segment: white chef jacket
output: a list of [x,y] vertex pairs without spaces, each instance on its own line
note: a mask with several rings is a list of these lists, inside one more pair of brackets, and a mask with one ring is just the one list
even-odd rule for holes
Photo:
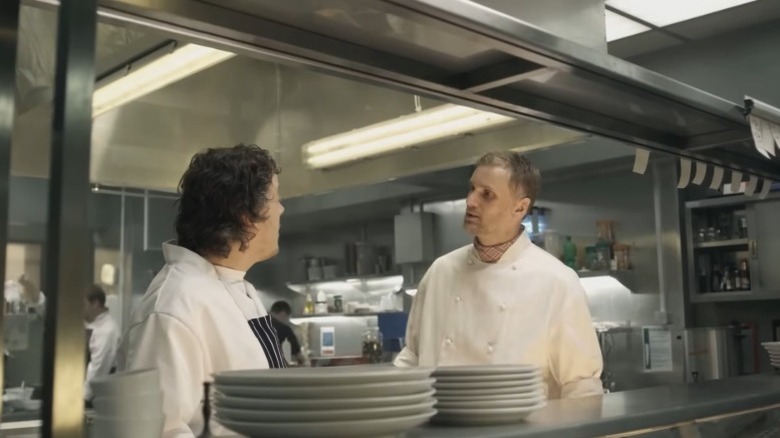
[[397,366],[428,366],[503,364],[531,364],[539,366],[543,372],[548,398],[570,397],[603,393],[600,378],[603,366],[599,344],[594,330],[584,291],[575,272],[545,251],[532,244],[524,232],[496,263],[491,264],[480,261],[473,245],[463,247],[437,259],[419,284],[409,318],[406,336],[407,345],[395,360]]
[[[245,369],[265,369],[285,364],[270,319],[251,284],[243,279],[243,272],[215,266],[194,252],[171,243],[165,243],[162,247],[167,264],[154,279],[135,312],[128,337],[127,369],[157,368],[160,374],[165,420],[163,438],[192,438],[200,434],[203,428],[202,408],[203,382],[212,380],[212,374],[223,371]],[[212,416],[211,433],[215,436],[235,435],[219,425]]]
[[83,387],[85,401],[93,398],[91,386],[92,380],[98,377],[104,376],[109,374],[111,370],[116,364],[117,351],[120,344],[120,329],[107,310],[96,317],[94,321],[86,324],[86,328],[92,331],[88,344],[90,358]]

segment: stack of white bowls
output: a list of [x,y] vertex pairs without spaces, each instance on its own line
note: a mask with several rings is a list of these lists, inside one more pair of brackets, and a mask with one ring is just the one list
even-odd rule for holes
[[158,370],[140,370],[114,374],[94,379],[91,384],[94,399],[93,404],[95,411],[92,436],[96,438],[110,437],[115,438],[159,438],[162,434],[164,419],[162,407],[162,393],[160,387],[160,379]]
[[433,374],[436,380],[435,384],[438,414],[432,419],[435,423],[458,426],[475,426],[507,424],[523,421],[527,416],[545,406],[546,400],[541,371],[538,367],[531,365],[491,365],[487,366],[439,367]]
[[360,366],[233,371],[215,374],[215,420],[223,426],[237,433],[251,437],[330,438],[372,437],[395,435],[424,424],[435,414],[431,373],[430,369],[401,369],[388,366]]
[[776,368],[780,368],[780,342],[763,342],[762,345],[768,353],[770,360],[772,366]]

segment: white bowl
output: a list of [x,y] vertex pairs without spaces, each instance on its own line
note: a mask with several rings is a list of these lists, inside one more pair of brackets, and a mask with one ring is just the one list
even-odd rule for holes
[[37,410],[41,409],[43,401],[41,400],[25,400],[21,402],[25,410]]
[[95,416],[92,436],[95,438],[105,438],[109,437],[114,438],[161,438],[164,424],[164,417],[160,416],[155,418],[141,419],[119,419],[115,417],[111,417]]
[[30,400],[34,391],[34,388],[28,387],[23,388],[19,387],[13,388],[6,388],[6,394],[21,401]]
[[99,377],[92,380],[91,386],[94,397],[110,397],[131,394],[143,394],[158,391],[160,387],[160,381],[159,372],[155,369],[145,369],[119,373]]
[[97,397],[92,401],[96,414],[107,417],[132,418],[149,418],[156,417],[162,414],[162,392],[158,391],[141,394],[130,394],[111,397]]

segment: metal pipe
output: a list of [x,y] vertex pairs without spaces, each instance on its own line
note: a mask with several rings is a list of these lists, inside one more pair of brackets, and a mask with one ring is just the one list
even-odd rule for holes
[[120,315],[121,319],[120,323],[122,328],[130,326],[125,314],[126,302],[125,296],[130,297],[130,293],[125,292],[125,264],[126,239],[125,235],[126,217],[126,197],[123,189],[120,200],[120,223],[119,262],[118,285],[117,289],[120,295],[118,302],[120,306]]
[[658,168],[658,163],[654,163],[652,170],[653,182],[653,198],[655,234],[657,254],[659,293],[659,310],[663,316],[667,313],[666,281],[666,276],[663,253],[663,234],[662,211],[662,195],[661,178]]
[[85,335],[83,321],[83,308],[84,294],[90,287],[90,262],[93,249],[89,231],[88,210],[90,190],[89,177],[92,121],[92,100],[95,78],[95,48],[97,17],[97,0],[63,0],[58,12],[56,62],[54,89],[46,260],[48,265],[45,277],[47,296],[47,308],[44,334],[43,393],[43,438],[82,438],[84,422],[83,381],[85,370]]
[[[16,0],[0,1],[0,57],[3,61],[0,65],[0,279],[5,279],[6,257],[6,249],[8,237],[11,157],[13,124],[15,113],[15,92],[16,56],[19,32],[19,23],[20,1]],[[5,354],[3,338],[5,308],[0,310],[0,350]],[[4,360],[0,360],[0,388],[4,388]],[[2,403],[0,403],[0,414],[2,414]]]

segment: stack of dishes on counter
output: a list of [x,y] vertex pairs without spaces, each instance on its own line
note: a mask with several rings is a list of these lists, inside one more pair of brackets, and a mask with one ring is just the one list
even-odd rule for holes
[[780,342],[763,342],[762,345],[765,349],[769,355],[770,361],[772,366],[776,368],[780,368]]
[[420,368],[402,369],[389,366],[359,366],[232,371],[215,374],[215,420],[232,431],[251,437],[282,436],[286,438],[318,437],[323,438],[377,437],[398,434],[426,423],[436,412],[433,386],[434,380],[430,376],[432,370]]
[[99,438],[107,437],[116,438],[160,438],[164,424],[164,417],[162,411],[162,392],[160,388],[160,376],[157,370],[149,369],[112,374],[94,379],[91,383],[95,413],[92,437]]
[[546,405],[546,400],[541,371],[538,367],[531,365],[491,365],[487,366],[463,366],[437,368],[434,373],[437,404],[436,408],[438,412],[432,421],[439,424],[461,426],[479,426],[505,424],[520,422],[533,412],[540,409]]

